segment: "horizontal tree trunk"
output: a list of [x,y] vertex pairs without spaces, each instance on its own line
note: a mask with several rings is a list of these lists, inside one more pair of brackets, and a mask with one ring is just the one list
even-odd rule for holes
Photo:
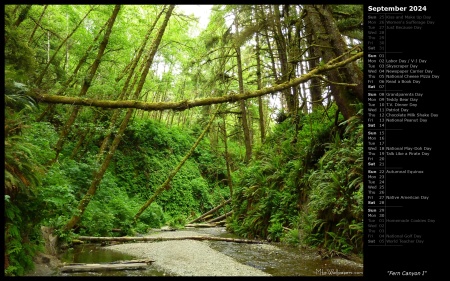
[[265,241],[245,239],[231,238],[218,237],[204,236],[196,236],[174,237],[96,237],[84,236],[80,236],[76,239],[83,241],[100,242],[105,241],[128,242],[156,242],[161,241],[180,240],[184,240],[188,239],[193,240],[203,240],[220,241],[241,243],[260,244],[266,243]]
[[[346,59],[339,62],[335,59],[319,67],[312,70],[308,73],[301,76],[280,84],[251,92],[247,92],[238,94],[231,94],[219,97],[213,97],[200,99],[189,101],[187,100],[179,102],[162,102],[152,103],[133,100],[121,100],[117,101],[107,100],[101,100],[88,98],[51,95],[28,92],[26,94],[34,98],[39,102],[76,105],[90,106],[106,108],[133,108],[151,111],[174,110],[180,111],[195,107],[216,104],[228,103],[257,97],[281,91],[288,88],[294,87],[332,69],[344,66],[349,63],[363,57],[363,52],[359,52]],[[348,86],[358,86],[354,84],[345,84]]]
[[151,263],[155,260],[146,259],[144,260],[137,260],[119,261],[107,263],[92,263],[88,264],[84,263],[72,263],[64,266],[59,270],[62,272],[77,272],[98,271],[121,270],[126,270],[143,269],[147,267]]

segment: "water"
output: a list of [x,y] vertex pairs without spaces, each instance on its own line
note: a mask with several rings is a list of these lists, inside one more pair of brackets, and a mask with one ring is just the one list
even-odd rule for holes
[[[210,247],[229,256],[242,263],[253,267],[275,276],[334,276],[338,275],[355,276],[362,276],[363,268],[361,264],[342,259],[322,259],[318,256],[317,251],[306,247],[292,246],[280,243],[260,244],[233,243],[221,241],[209,241]],[[219,235],[215,229],[200,229],[196,231],[212,234],[216,236],[222,237],[239,238],[235,235],[218,229],[221,233]]]
[[[104,263],[125,260],[134,260],[136,257],[109,250],[97,244],[87,244],[85,245],[78,245],[64,253],[64,255],[60,258],[62,262],[69,263]],[[107,271],[93,272],[68,272],[60,273],[59,276],[163,276],[164,272],[159,271],[150,265],[146,269],[130,270]]]
[[[362,276],[363,268],[361,264],[356,263],[343,259],[321,259],[315,250],[303,247],[284,245],[280,243],[262,244],[254,244],[238,243],[219,241],[204,241],[212,248],[224,254],[229,256],[242,263],[253,267],[275,276]],[[89,244],[87,245],[79,245],[64,254],[61,258],[62,261],[68,263],[98,263],[137,259],[135,257],[107,249],[96,244]],[[113,271],[91,272],[60,273],[59,276],[165,276],[164,272],[158,270],[150,264],[146,269]],[[214,236],[233,238],[239,238],[231,233],[226,232],[224,228],[201,228],[195,229],[189,228],[190,231],[194,230],[199,233],[207,233]]]
[[338,271],[357,276],[362,274],[362,268],[357,266],[352,263],[346,265],[337,263],[330,260],[323,260],[317,257],[316,251],[310,249],[294,247],[285,245],[278,245],[274,248],[273,245],[249,244],[233,243],[218,241],[210,244],[211,248],[215,249],[229,256],[242,263],[253,267],[275,276],[306,276],[329,275]]

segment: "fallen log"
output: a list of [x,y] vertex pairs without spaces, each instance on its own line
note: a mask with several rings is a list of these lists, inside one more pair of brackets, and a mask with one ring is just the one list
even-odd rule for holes
[[215,215],[213,214],[209,214],[207,215],[203,217],[202,216],[202,221],[204,221],[208,219],[213,217]]
[[209,236],[196,236],[174,237],[97,237],[83,236],[79,236],[77,240],[96,242],[108,241],[125,242],[156,242],[160,241],[181,240],[189,239],[194,240],[202,240],[221,241],[230,242],[243,243],[260,244],[267,243],[266,241],[234,238],[217,237]]
[[206,216],[211,214],[218,210],[230,202],[231,202],[231,199],[228,199],[220,204],[214,208],[205,213],[199,217],[187,223],[189,223],[190,224],[199,221],[200,219],[204,219]]
[[219,221],[229,216],[233,213],[233,210],[232,210],[227,213],[217,217],[210,220],[206,221],[206,223],[211,223]]
[[60,270],[62,272],[76,272],[97,271],[120,270],[129,270],[144,269],[155,260],[146,259],[144,260],[137,260],[119,261],[107,263],[71,263],[63,266]]
[[224,220],[222,221],[216,222],[217,226],[225,226],[226,225],[226,221]]
[[72,242],[72,244],[82,244],[85,242],[77,239],[73,239]]
[[212,227],[216,227],[217,225],[217,223],[188,223],[190,224],[186,224],[185,227],[194,227],[201,228]]

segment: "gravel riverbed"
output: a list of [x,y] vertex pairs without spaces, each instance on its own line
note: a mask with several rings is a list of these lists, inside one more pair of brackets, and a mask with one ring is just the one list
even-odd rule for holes
[[[138,259],[148,259],[153,260],[149,268],[149,276],[273,276],[313,276],[326,274],[333,275],[343,272],[353,272],[353,276],[361,276],[363,269],[362,261],[352,260],[336,257],[324,260],[314,251],[304,248],[299,252],[292,252],[284,247],[265,243],[237,245],[232,242],[221,242],[206,240],[183,239],[175,240],[148,242],[135,242],[116,244],[100,247],[118,253]],[[187,228],[174,231],[152,230],[148,233],[140,236],[161,238],[202,236],[225,237],[230,237],[223,226],[212,228]],[[34,258],[35,269],[29,272],[24,276],[62,276],[59,269],[64,264],[56,257],[40,253]]]
[[[109,246],[106,248],[126,254],[136,256],[137,258],[150,259],[154,260],[151,266],[155,266],[160,270],[165,272],[169,276],[271,276],[269,274],[247,265],[242,264],[230,257],[220,252],[209,247],[208,241],[187,240],[178,240],[164,241],[152,243],[128,243]],[[185,230],[183,231],[162,231],[149,234],[144,236],[153,237],[179,237],[208,235],[210,234],[193,231]],[[272,245],[261,245],[262,246],[273,247]]]

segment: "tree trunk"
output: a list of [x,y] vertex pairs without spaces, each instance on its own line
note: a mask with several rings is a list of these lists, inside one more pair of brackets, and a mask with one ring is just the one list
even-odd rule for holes
[[[250,133],[249,124],[247,118],[247,111],[246,107],[245,100],[240,100],[240,108],[242,113],[241,116],[241,121],[243,129],[244,135],[244,141],[246,150],[244,162],[248,163],[252,157],[252,143]],[[236,53],[238,71],[239,93],[244,93],[243,78],[241,59],[240,46],[236,45],[235,47]],[[235,13],[235,21],[236,37],[239,37],[238,13]]]
[[[99,66],[107,45],[109,41],[109,37],[121,6],[120,5],[116,5],[112,14],[112,15],[108,21],[109,22],[108,27],[101,43],[95,60],[88,74],[85,78],[79,94],[80,97],[84,96],[87,92],[89,88]],[[56,155],[52,162],[54,163],[58,158],[59,154],[61,151],[64,143],[69,133],[70,129],[76,118],[80,109],[80,106],[75,106],[72,111],[70,116],[63,128],[61,132],[57,143],[55,147]]]
[[[255,37],[256,45],[256,51],[255,49],[256,54],[257,72],[256,71],[257,77],[257,88],[259,91],[262,87],[261,74],[261,63],[260,52],[259,37],[259,33],[256,33],[256,39]],[[258,102],[259,120],[260,136],[261,144],[264,143],[265,138],[265,134],[264,115],[262,97],[258,97]]]
[[[320,57],[318,47],[315,46],[313,38],[313,34],[312,23],[309,19],[309,17],[305,17],[305,28],[307,36],[306,37],[309,46],[309,51],[308,54],[310,55],[306,58],[308,62],[309,69],[313,69],[318,66],[319,59]],[[310,86],[309,89],[312,106],[311,107],[313,111],[321,107],[322,105],[322,95],[321,82],[318,77],[313,77],[310,82]]]
[[226,119],[226,114],[223,118],[223,134],[224,140],[223,138],[224,144],[224,155],[226,163],[227,175],[227,183],[229,187],[230,191],[230,198],[234,197],[233,196],[233,184],[231,175],[230,160],[229,154],[228,151],[228,141]]
[[[46,64],[44,68],[41,72],[37,79],[35,80],[35,84],[39,86],[42,82],[42,80],[47,71],[48,68],[52,62],[53,62],[57,55],[59,50],[60,50],[71,36],[75,33],[78,28],[83,22],[84,20],[90,13],[94,8],[92,6],[91,8],[86,14],[79,22],[72,31],[60,44],[56,49],[53,54],[52,56]],[[103,48],[103,49],[107,47],[106,46],[108,38],[106,38],[106,43]],[[94,73],[95,75],[95,70]]]
[[[281,17],[279,9],[279,5],[273,5],[274,11],[274,16],[273,29],[278,52],[280,67],[281,65],[281,75],[280,82],[285,82],[289,80],[292,75],[291,73],[292,67],[288,62],[287,52],[287,48],[286,35],[282,31],[281,21]],[[295,108],[294,97],[292,93],[291,94],[292,89],[288,88],[283,90],[283,94],[286,104],[288,113],[294,114]],[[288,35],[290,35],[289,32],[288,30]]]
[[187,227],[200,228],[209,228],[216,227],[220,224],[218,223],[208,223],[204,222],[206,223],[189,223],[185,225],[186,229]]
[[34,35],[37,29],[38,28],[43,16],[44,15],[46,10],[48,7],[48,5],[44,5],[43,11],[42,12],[29,38],[28,43],[29,45],[32,42]]
[[[135,70],[138,65],[139,60],[141,59],[152,32],[163,13],[164,9],[163,8],[149,29],[137,54],[134,59],[129,69],[128,75],[120,94],[118,98],[120,100],[124,100],[127,92],[132,92],[127,89],[132,89],[135,85],[139,75],[135,75]],[[100,147],[99,151],[97,155],[97,160],[100,161],[102,157],[104,152],[107,148],[110,143],[110,139],[117,122],[117,120],[121,112],[120,110],[115,110],[112,115],[111,120],[109,124],[108,129]],[[130,87],[130,83],[134,75],[135,78]],[[120,76],[116,78],[116,81],[121,79],[122,77]],[[125,71],[124,73],[121,75],[125,75]]]
[[[56,94],[57,95],[62,95],[66,90],[69,86],[72,82],[72,86],[76,83],[75,79],[78,73],[78,72],[82,66],[86,61],[94,46],[94,44],[91,44],[86,50],[83,56],[79,61],[72,74],[63,84]],[[54,110],[54,106],[50,104],[47,108],[36,120],[38,122],[42,121],[44,117],[50,113]],[[101,29],[97,34],[93,41],[94,43],[98,41],[103,31],[106,26],[107,22]]]
[[26,5],[24,9],[23,9],[19,15],[19,16],[14,24],[17,27],[25,20],[27,16],[30,9],[31,9],[32,5]]
[[325,73],[333,69],[338,68],[363,57],[363,52],[359,52],[346,59],[338,61],[333,60],[322,65],[301,76],[284,83],[251,92],[247,92],[240,94],[231,94],[218,97],[212,97],[199,99],[190,101],[172,102],[153,102],[149,103],[132,100],[117,101],[111,100],[104,100],[85,98],[50,95],[28,92],[27,95],[34,98],[39,102],[60,104],[77,105],[92,106],[106,108],[132,108],[141,109],[149,111],[162,111],[171,109],[180,111],[201,106],[226,103],[232,103],[239,101],[275,93],[291,87],[297,86],[301,83],[303,83],[320,74]]
[[[325,62],[331,61],[338,57],[340,57],[349,51],[343,39],[329,10],[321,5],[305,5],[304,8],[307,12],[308,21],[312,32],[315,35],[313,40],[318,46],[323,46],[320,50],[320,55]],[[356,108],[352,105],[362,101],[363,94],[362,77],[362,73],[354,62],[353,62],[340,69],[333,69],[327,73],[332,96],[333,96],[338,107],[345,119],[347,119],[356,114]],[[350,83],[346,85],[343,83]]]
[[[116,149],[121,141],[121,137],[125,130],[133,112],[133,108],[129,108],[127,113],[111,146],[109,152],[105,158],[99,170],[95,173],[94,178],[86,194],[80,202],[77,209],[77,213],[73,215],[69,222],[65,225],[64,230],[71,230],[79,221],[90,201],[93,197],[114,154]],[[140,79],[139,84],[135,92],[134,97],[138,97],[141,91],[147,76],[148,72],[160,43],[166,27],[175,5],[171,5],[167,12],[163,23],[158,32],[158,34],[150,48],[150,52],[144,69]]]

